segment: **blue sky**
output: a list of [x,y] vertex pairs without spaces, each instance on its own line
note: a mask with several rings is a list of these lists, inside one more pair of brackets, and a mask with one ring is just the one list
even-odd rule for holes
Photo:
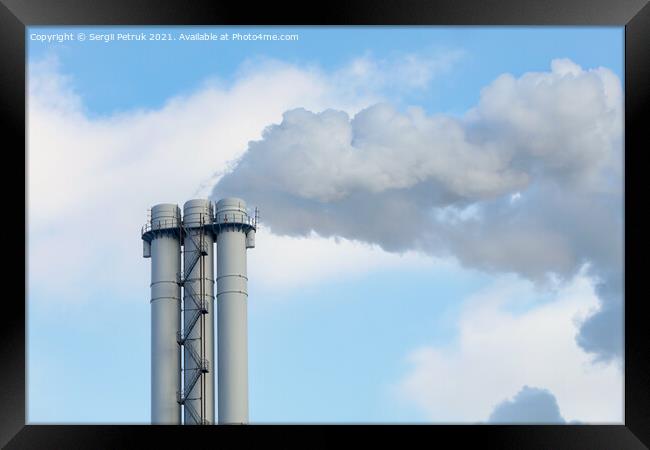
[[[351,116],[382,101],[404,115],[414,105],[430,116],[462,117],[482,101],[482,96],[501,74],[549,73],[553,59],[571,60],[556,64],[554,74],[604,67],[623,80],[623,28],[471,27],[130,28],[128,32],[253,32],[299,33],[297,42],[39,42],[30,39],[31,34],[121,32],[125,29],[98,27],[32,27],[27,30],[30,108],[28,355],[28,421],[35,423],[147,423],[149,419],[149,260],[141,258],[139,228],[152,204],[209,195],[221,172],[232,171],[252,140],[260,140],[263,128],[283,120],[282,112],[301,106],[315,113],[331,108],[345,111]],[[486,422],[496,406],[516,396],[526,385],[555,395],[561,416],[568,421],[614,422],[622,420],[622,376],[618,360],[595,363],[574,342],[576,314],[583,319],[600,306],[590,273],[556,268],[562,281],[539,283],[519,269],[484,270],[461,253],[439,254],[425,246],[392,249],[365,236],[346,235],[346,230],[303,238],[289,232],[276,232],[284,224],[269,214],[268,228],[259,231],[257,248],[249,252],[250,301],[249,306],[250,422]],[[521,338],[531,352],[557,354],[560,347],[569,372],[555,376],[525,359],[526,350],[508,342],[508,334],[529,327],[537,331],[536,337]],[[499,368],[477,367],[476,338],[508,361]],[[458,381],[442,388],[462,399],[449,405],[435,373]],[[68,254],[53,266],[46,260],[64,251]],[[495,373],[482,379],[466,378],[484,371]],[[605,399],[597,398],[604,388],[613,392]],[[263,214],[276,204],[259,205]],[[557,347],[537,347],[557,340]],[[446,417],[436,404],[450,411]]]
[[[396,54],[432,50],[463,50],[468,55],[450,76],[443,78],[423,95],[419,95],[417,103],[431,111],[460,113],[476,103],[481,88],[505,71],[518,75],[528,71],[545,70],[552,58],[567,57],[584,67],[606,66],[621,77],[623,70],[623,28],[609,27],[368,27],[270,27],[219,27],[218,33],[273,31],[279,33],[298,33],[301,39],[296,42],[179,42],[126,41],[106,43],[96,42],[37,43],[29,41],[28,60],[34,60],[55,52],[68,73],[74,77],[74,84],[90,114],[106,114],[127,109],[160,107],[168,98],[194,89],[207,79],[217,76],[227,82],[233,80],[243,60],[257,58],[276,58],[295,64],[316,64],[326,70],[336,69],[351,59],[367,53],[381,58]],[[121,29],[74,27],[69,29],[75,32],[102,33]],[[194,33],[208,31],[210,27],[179,28],[178,32]],[[136,28],[128,32],[165,32],[167,28]],[[30,28],[29,33],[42,33],[58,28]],[[409,103],[416,98],[404,99]]]

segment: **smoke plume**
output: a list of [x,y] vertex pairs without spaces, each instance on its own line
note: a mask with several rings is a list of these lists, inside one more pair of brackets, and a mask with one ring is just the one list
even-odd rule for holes
[[390,253],[417,249],[432,255],[456,257],[464,266],[492,272],[513,272],[542,284],[551,275],[568,280],[585,262],[602,282],[598,287],[603,307],[586,320],[577,339],[582,348],[605,360],[622,354],[622,259],[623,255],[622,128],[622,97],[620,79],[607,68],[585,70],[568,59],[552,60],[550,72],[527,73],[518,78],[504,73],[482,90],[478,104],[461,117],[428,114],[418,107],[400,111],[386,103],[372,105],[351,117],[343,111],[327,110],[315,113],[301,108],[285,111],[282,122],[265,128],[262,139],[251,143],[232,171],[223,176],[213,189],[214,198],[235,195],[261,207],[263,224],[279,235],[306,236],[313,230],[324,237],[337,236],[377,244]]

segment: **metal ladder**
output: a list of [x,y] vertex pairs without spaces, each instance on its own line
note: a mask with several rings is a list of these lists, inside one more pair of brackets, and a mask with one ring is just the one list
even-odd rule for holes
[[[204,237],[205,233],[204,225],[205,220],[202,216],[197,239],[181,221],[179,232],[183,239],[190,239],[196,250],[191,260],[177,275],[177,282],[184,290],[182,305],[182,319],[184,324],[188,314],[192,314],[187,326],[181,329],[177,336],[177,343],[183,347],[183,353],[190,356],[196,368],[182,368],[184,384],[183,389],[177,394],[177,400],[191,416],[195,424],[210,424],[205,417],[206,402],[204,396],[205,386],[202,375],[210,372],[209,362],[205,355],[205,343],[203,338],[205,327],[205,316],[208,312],[208,304],[205,299],[205,290],[204,257],[209,254]],[[187,279],[198,263],[199,267],[199,291],[198,294]],[[198,397],[188,397],[198,382],[200,386]],[[199,400],[201,406],[198,412],[189,400]],[[198,323],[199,329],[198,337],[189,338]],[[191,299],[191,304],[187,304],[187,298]],[[183,361],[185,367],[185,357]]]

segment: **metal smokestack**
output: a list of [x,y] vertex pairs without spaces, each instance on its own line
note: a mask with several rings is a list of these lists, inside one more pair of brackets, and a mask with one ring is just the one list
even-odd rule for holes
[[218,314],[218,419],[220,424],[248,424],[248,356],[247,325],[247,248],[253,248],[256,219],[249,217],[244,200],[236,198],[225,198],[216,203],[215,227],[217,234],[217,302]]
[[[247,281],[246,249],[254,247],[257,222],[257,209],[253,217],[249,216],[244,201],[235,197],[218,201],[215,214],[212,202],[206,199],[195,199],[184,203],[183,220],[177,204],[158,204],[151,209],[151,217],[142,230],[143,256],[151,259],[151,424],[181,424],[181,405],[184,411],[184,424],[215,424],[215,366],[218,366],[218,423],[248,423]],[[218,364],[215,364],[214,305],[214,249],[215,237],[217,242],[217,272]],[[181,247],[183,255],[183,268],[181,271]],[[181,303],[181,287],[183,291],[183,299]]]
[[183,370],[184,385],[183,394],[188,399],[184,401],[184,424],[213,424],[215,417],[215,394],[214,321],[214,235],[212,229],[214,218],[212,202],[206,199],[196,199],[185,202],[183,209],[184,246],[183,253],[183,320],[184,339]]
[[180,406],[177,402],[177,392],[180,388],[181,373],[180,358],[180,349],[176,340],[176,336],[180,329],[180,287],[175,280],[180,269],[180,240],[179,229],[181,217],[180,210],[176,204],[159,204],[152,207],[150,220],[143,229],[144,252],[143,256],[151,258],[151,416],[152,424],[181,424]]

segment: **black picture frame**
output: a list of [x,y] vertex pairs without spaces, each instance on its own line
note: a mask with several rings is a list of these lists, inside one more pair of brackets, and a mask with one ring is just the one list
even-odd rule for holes
[[[27,178],[25,116],[25,27],[39,25],[417,25],[610,25],[625,26],[625,267],[629,276],[625,276],[625,425],[491,425],[313,426],[182,427],[85,425],[26,425],[26,406],[25,309],[18,295],[5,297],[0,344],[2,359],[0,377],[0,444],[10,448],[121,448],[140,447],[161,439],[167,444],[188,443],[188,439],[209,439],[213,445],[221,445],[224,439],[239,438],[248,443],[251,434],[267,445],[311,447],[338,446],[358,436],[389,445],[435,445],[441,442],[453,442],[454,447],[476,446],[492,448],[577,449],[635,449],[650,446],[650,345],[645,323],[649,317],[638,271],[644,232],[637,221],[644,204],[633,201],[641,188],[642,156],[649,146],[644,121],[649,104],[650,68],[650,7],[647,0],[446,0],[442,1],[332,0],[322,3],[304,2],[299,5],[264,2],[259,3],[211,1],[134,0],[90,1],[68,0],[0,0],[0,94],[5,142],[13,142],[4,151],[13,155],[24,153],[25,173]],[[27,233],[23,242],[13,237],[22,224],[16,207],[8,224],[17,256],[10,265],[19,266],[15,261],[26,261]],[[5,279],[6,284],[19,285],[16,279]],[[15,198],[15,183],[9,194]],[[24,298],[27,284],[25,271]]]

